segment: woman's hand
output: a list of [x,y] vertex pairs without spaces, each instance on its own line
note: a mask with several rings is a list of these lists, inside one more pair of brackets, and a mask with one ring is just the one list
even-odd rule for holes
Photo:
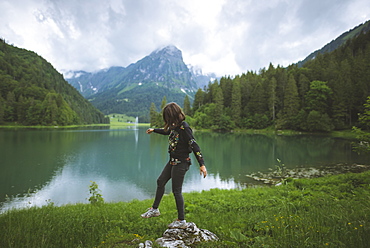
[[150,134],[155,130],[153,128],[150,128],[146,130],[147,135],[148,134]]
[[201,167],[200,165],[200,175],[204,174],[203,175],[204,179],[207,175],[207,170],[205,166],[206,165],[202,165]]

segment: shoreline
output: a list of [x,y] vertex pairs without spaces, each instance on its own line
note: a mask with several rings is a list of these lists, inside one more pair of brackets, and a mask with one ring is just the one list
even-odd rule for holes
[[[325,133],[323,132],[306,132],[291,130],[277,130],[270,128],[264,129],[237,129],[226,132],[218,131],[221,133],[239,133],[252,134],[275,135],[324,135],[336,137],[345,138],[356,139],[356,134],[350,129],[338,131],[333,131]],[[150,123],[138,123],[122,122],[114,121],[109,124],[92,124],[80,125],[58,126],[43,126],[39,125],[35,126],[13,125],[0,125],[0,129],[69,129],[73,128],[94,127],[98,127],[123,128],[131,126],[146,127],[150,127]],[[218,132],[210,129],[200,129],[192,128],[196,132]]]
[[334,164],[322,165],[318,167],[298,167],[291,169],[284,168],[269,172],[258,172],[246,175],[247,177],[251,178],[257,182],[262,183],[266,185],[278,186],[284,183],[289,182],[296,179],[309,179],[343,174],[350,173],[362,173],[370,170],[370,164],[368,165],[351,164],[343,163]]

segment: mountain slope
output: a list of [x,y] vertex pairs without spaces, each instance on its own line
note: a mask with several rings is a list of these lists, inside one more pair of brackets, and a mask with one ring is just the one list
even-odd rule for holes
[[149,108],[152,102],[159,106],[165,95],[168,101],[175,101],[182,104],[186,94],[192,98],[198,88],[197,84],[192,74],[183,61],[182,52],[174,46],[167,46],[153,52],[149,55],[125,68],[123,67],[114,67],[95,73],[88,73],[80,72],[73,77],[67,79],[69,83],[79,90],[86,97],[99,109],[106,114],[113,113],[120,113],[132,116],[140,116],[141,120],[148,118]]
[[103,123],[105,120],[104,115],[85,99],[70,85],[64,80],[62,75],[55,70],[52,65],[44,59],[33,52],[15,47],[7,44],[4,40],[0,40],[0,122],[15,122],[27,125],[63,125],[80,124]]
[[191,73],[193,78],[196,82],[197,84],[197,88],[203,88],[209,84],[209,82],[212,82],[217,79],[219,82],[220,77],[217,77],[215,73],[209,73],[205,74],[203,73],[201,68],[192,66],[193,65],[188,65],[188,67]]
[[125,75],[125,81],[120,86],[122,91],[132,88],[133,85],[155,84],[170,89],[183,89],[183,91],[194,91],[197,87],[195,82],[192,78],[191,73],[183,61],[182,54],[180,50],[173,46],[168,46],[162,49],[154,51],[150,55],[127,67]]
[[117,81],[121,80],[121,76],[124,74],[125,68],[123,67],[110,67],[110,68],[91,73],[83,71],[66,72],[65,75],[66,80],[73,86],[86,98],[87,98],[104,90],[105,86],[109,86],[109,85],[117,83]]
[[344,33],[334,40],[327,44],[322,48],[313,52],[309,55],[303,60],[297,63],[299,67],[301,67],[307,62],[315,58],[319,53],[322,54],[331,52],[335,50],[344,44],[349,40],[357,36],[361,33],[367,32],[370,31],[370,20]]

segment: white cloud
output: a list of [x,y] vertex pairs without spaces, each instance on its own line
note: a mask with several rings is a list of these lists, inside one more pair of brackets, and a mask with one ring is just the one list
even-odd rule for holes
[[304,58],[310,53],[320,48],[344,32],[370,19],[370,6],[366,0],[327,0],[274,0],[264,1],[250,0],[246,1],[232,0],[190,0],[186,1],[154,0],[150,1],[140,0],[133,1],[127,0],[4,0],[0,2],[0,36],[10,43],[23,48],[34,51],[52,63],[56,69],[79,70],[93,71],[111,66],[127,66],[149,54],[156,48],[171,44],[182,50],[185,63],[200,67],[205,72],[214,72],[220,75],[231,75],[238,74],[251,70],[257,71],[270,64],[286,66]]

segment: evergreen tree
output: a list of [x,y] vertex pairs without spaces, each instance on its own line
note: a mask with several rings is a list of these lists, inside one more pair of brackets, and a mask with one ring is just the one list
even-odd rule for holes
[[44,124],[49,125],[57,125],[58,123],[57,117],[58,115],[58,108],[55,98],[56,100],[56,94],[54,93],[49,93],[43,102],[44,116]]
[[162,99],[161,106],[161,114],[163,110],[167,103],[167,99],[165,95]]
[[332,130],[333,129],[333,125],[331,124],[331,120],[327,114],[326,113],[322,113],[318,111],[315,110],[311,110],[307,118],[307,120],[306,127],[308,131],[319,131],[328,132]]
[[[333,85],[333,91],[336,90],[335,98],[333,98],[333,117],[335,120],[335,124],[337,125],[338,129],[352,126],[352,119],[351,112],[354,108],[355,98],[354,86],[352,76],[352,67],[347,60],[343,60],[340,64],[340,70],[339,68],[340,75],[337,81]],[[360,109],[356,110],[360,112]]]
[[191,110],[190,101],[188,95],[186,95],[184,99],[184,111],[185,115],[189,115],[190,116],[192,115]]
[[27,112],[29,105],[28,101],[22,96],[24,95],[20,95],[18,99],[17,106],[17,121],[23,124],[26,120]]
[[4,118],[7,121],[11,122],[16,120],[16,102],[15,95],[13,91],[8,91],[5,105]]
[[199,89],[198,89],[195,95],[194,99],[192,112],[195,113],[204,103],[204,96],[205,94],[203,90]]
[[251,116],[255,114],[264,114],[267,106],[267,102],[265,98],[264,89],[262,83],[262,79],[258,77],[254,83],[253,87],[253,91],[251,93],[251,97],[249,103],[248,101],[247,110],[248,114],[246,115]]
[[[91,123],[100,123],[104,121],[104,115],[78,93],[77,90],[67,83],[61,74],[56,71],[49,63],[35,53],[9,45],[4,42],[0,47],[0,94],[4,101],[2,105],[4,113],[2,117],[4,121],[15,122],[21,123],[27,125],[42,125],[58,123],[61,112],[58,108],[63,107],[63,116],[71,111],[68,115],[73,115],[74,124]],[[65,108],[64,104],[54,103],[57,99],[54,96],[46,100],[47,94],[60,94],[70,108]]]
[[305,99],[304,97],[309,89],[310,83],[310,82],[306,75],[302,73],[300,73],[299,76],[298,83],[297,81],[298,87],[299,97],[301,100],[301,105],[304,106],[305,104]]
[[328,114],[329,112],[329,105],[330,99],[332,92],[332,90],[328,87],[326,82],[318,81],[314,81],[310,83],[310,89],[307,93],[305,97],[306,101],[306,107],[308,111],[310,111],[314,110],[319,112],[323,114],[325,113]]
[[293,76],[294,75],[290,75],[288,80],[284,94],[284,113],[286,117],[294,116],[298,113],[299,109],[299,103],[298,92],[296,82]]
[[242,118],[246,117],[246,111],[244,111],[244,107],[247,106],[247,105],[249,101],[252,89],[251,90],[251,85],[248,81],[247,75],[249,74],[249,73],[247,74],[242,74],[241,78],[240,76],[240,81],[241,99],[241,105],[242,107],[241,112],[242,110],[241,116]]
[[5,101],[2,97],[0,93],[0,123],[1,125],[4,121],[4,117],[5,105]]
[[216,96],[219,86],[218,82],[216,79],[212,84],[211,81],[208,85],[204,99],[204,103],[214,103],[215,101]]
[[[364,153],[369,154],[370,152],[370,133],[362,131],[361,128],[355,127],[353,127],[353,130],[357,137],[358,141],[358,142],[354,143],[353,146],[353,150],[357,152],[358,153]],[[360,123],[363,127],[363,128],[368,130],[370,127],[370,95],[367,99],[366,103],[364,105],[364,112],[359,115],[359,119]]]
[[221,120],[223,115],[224,104],[223,95],[221,88],[217,87],[215,90],[215,112],[214,112],[212,117],[213,117],[214,124],[219,128],[221,124]]
[[276,71],[274,77],[276,78],[277,84],[276,92],[277,98],[276,112],[278,115],[278,113],[283,111],[284,101],[284,96],[288,79],[288,73],[286,69],[279,66],[276,69]]
[[27,112],[27,118],[26,125],[36,125],[45,124],[39,121],[42,120],[43,120],[43,115],[44,111],[42,102],[38,100],[34,100],[30,101],[30,107]]
[[223,77],[220,79],[220,83],[219,85],[222,90],[223,96],[224,107],[227,108],[231,106],[232,99],[232,94],[233,80],[232,80],[229,75],[227,78]]
[[364,109],[363,113],[359,114],[359,121],[362,125],[365,128],[363,129],[369,130],[370,128],[370,95],[367,99],[366,103],[364,105]]
[[[70,106],[64,100],[60,94],[58,94],[55,100],[57,105],[58,110],[57,111],[57,121],[58,125],[71,125],[78,122],[78,116],[76,112],[72,110]],[[107,121],[108,120],[102,119],[97,121],[100,123],[103,123]]]
[[152,101],[150,108],[150,125],[153,126],[157,126],[158,116],[158,112],[157,112],[155,104]]
[[271,62],[269,65],[269,66],[268,70],[264,72],[264,75],[263,75],[265,78],[270,80],[270,78],[271,80],[274,76],[275,78],[276,70],[272,64]]
[[291,74],[290,73],[286,86],[284,93],[283,105],[283,109],[282,114],[280,117],[279,124],[278,126],[281,128],[295,128],[299,125],[294,120],[297,115],[299,111],[299,103],[298,92],[296,82],[293,75]]
[[232,114],[231,116],[233,121],[235,122],[236,126],[241,126],[241,114],[242,110],[241,101],[241,91],[239,78],[235,78],[233,82],[231,98],[231,110]]
[[273,120],[275,120],[276,114],[276,109],[277,101],[278,101],[276,92],[277,82],[275,78],[276,77],[272,77],[270,81],[269,90],[270,90],[269,95],[268,103],[269,107],[269,109],[272,121]]

